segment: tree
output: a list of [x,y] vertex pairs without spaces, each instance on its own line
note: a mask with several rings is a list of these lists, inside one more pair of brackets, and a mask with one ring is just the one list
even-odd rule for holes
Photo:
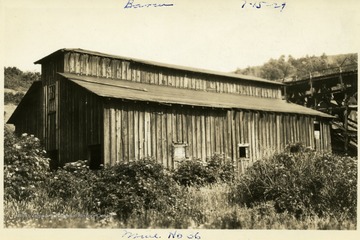
[[21,91],[27,90],[34,81],[36,81],[40,80],[41,76],[39,72],[24,72],[19,69],[15,67],[5,67],[4,70],[5,84],[5,88],[7,88],[15,90],[23,90]]
[[285,60],[285,56],[283,55],[278,59],[279,60],[271,59],[266,63],[265,63],[261,69],[261,77],[271,80],[282,80],[282,81],[286,78],[290,76],[295,72],[295,68],[292,64]]

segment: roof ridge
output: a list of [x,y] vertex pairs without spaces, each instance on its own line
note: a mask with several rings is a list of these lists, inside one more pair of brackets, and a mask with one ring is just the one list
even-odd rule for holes
[[58,50],[35,62],[35,64],[41,63],[44,60],[55,54],[66,51],[73,52],[77,52],[86,54],[95,55],[101,56],[109,58],[120,59],[141,64],[160,67],[165,68],[174,69],[182,71],[193,72],[201,74],[205,74],[225,77],[235,79],[240,79],[246,81],[252,81],[275,85],[285,85],[282,83],[265,79],[252,76],[245,75],[228,72],[224,72],[212,70],[196,68],[195,67],[183,66],[172,64],[163,63],[154,61],[139,59],[127,57],[94,51],[78,48],[63,48]]

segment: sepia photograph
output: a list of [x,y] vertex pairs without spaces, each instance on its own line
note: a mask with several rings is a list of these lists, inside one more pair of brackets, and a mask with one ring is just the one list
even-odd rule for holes
[[321,0],[317,1],[187,0],[3,0],[1,4],[2,18],[1,30],[3,91],[2,164],[2,228],[0,235],[6,239],[162,239],[280,239],[297,238],[356,239],[358,234],[358,140],[357,127],[358,57],[360,38],[359,1]]

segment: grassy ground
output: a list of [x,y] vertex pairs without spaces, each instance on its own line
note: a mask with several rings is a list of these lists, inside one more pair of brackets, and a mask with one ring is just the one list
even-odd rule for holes
[[60,200],[49,199],[44,191],[33,199],[27,202],[15,201],[5,201],[4,206],[4,211],[5,215],[4,222],[5,227],[10,228],[187,228],[210,229],[310,229],[314,230],[319,229],[356,229],[356,222],[326,217],[322,218],[316,217],[310,217],[302,219],[297,219],[293,216],[287,213],[276,213],[272,203],[261,204],[254,208],[239,207],[238,205],[229,204],[228,198],[229,186],[225,184],[214,184],[216,185],[198,188],[192,187],[184,189],[184,193],[182,201],[182,208],[178,211],[175,219],[168,219],[168,216],[164,215],[159,212],[151,211],[137,215],[133,215],[126,223],[118,221],[110,214],[105,216],[93,215],[92,213],[81,210],[86,208],[81,201],[72,201],[65,203]]

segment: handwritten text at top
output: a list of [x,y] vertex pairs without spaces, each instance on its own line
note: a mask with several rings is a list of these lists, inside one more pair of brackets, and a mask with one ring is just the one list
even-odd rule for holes
[[136,0],[128,0],[128,1],[124,7],[124,9],[129,9],[134,8],[134,9],[139,8],[143,8],[160,7],[171,7],[175,5],[171,3],[148,3],[140,4],[133,2]]
[[280,4],[271,2],[260,1],[258,2],[256,1],[252,2],[248,2],[245,0],[243,2],[242,8],[249,7],[250,7],[254,8],[259,9],[263,7],[268,7],[276,9],[280,9],[280,12],[282,12],[286,5],[286,3],[285,2]]

